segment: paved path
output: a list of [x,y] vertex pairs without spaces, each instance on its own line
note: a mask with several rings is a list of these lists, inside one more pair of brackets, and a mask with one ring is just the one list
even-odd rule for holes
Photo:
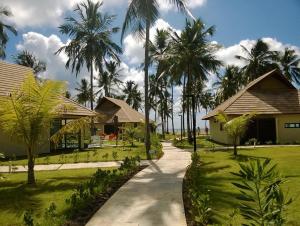
[[[118,167],[121,165],[122,161],[112,161],[110,162],[99,162],[79,163],[73,163],[59,164],[39,165],[35,165],[35,171],[48,171],[59,170],[72,169],[91,168],[95,168],[114,167]],[[27,172],[27,166],[23,166],[19,165],[20,166],[15,166],[13,171],[16,172]],[[9,170],[9,166],[0,166],[0,173],[6,173],[10,172]],[[149,161],[145,160],[141,160],[141,165],[149,165],[158,160]]]
[[186,222],[182,197],[182,183],[186,168],[190,163],[190,153],[172,146],[168,143],[163,143],[164,156],[159,160],[143,170],[136,175],[117,191],[91,219],[86,226],[172,226],[186,226]]

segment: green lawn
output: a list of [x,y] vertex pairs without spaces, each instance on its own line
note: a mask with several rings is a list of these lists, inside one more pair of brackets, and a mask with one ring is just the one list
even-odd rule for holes
[[[102,148],[91,149],[87,150],[83,150],[76,152],[65,152],[54,154],[41,155],[37,157],[35,163],[38,164],[46,164],[65,163],[86,162],[90,162],[109,161],[122,160],[126,157],[131,157],[140,156],[141,159],[147,159],[145,149],[144,143],[135,142],[135,146],[131,148],[131,145],[127,145],[124,147],[121,146],[117,147],[109,146],[105,146]],[[19,159],[12,161],[13,165],[26,165],[28,160],[24,157]],[[9,161],[0,161],[0,165],[9,165]],[[153,153],[152,156],[153,158],[157,158],[157,155]],[[159,156],[161,153],[159,149]],[[118,143],[121,145],[121,142]]]
[[36,172],[37,183],[37,187],[29,187],[26,183],[27,173],[3,174],[4,178],[0,179],[0,225],[22,225],[24,211],[27,210],[32,209],[35,217],[42,219],[46,207],[47,209],[52,202],[55,202],[59,214],[63,213],[68,207],[64,200],[69,197],[78,183],[88,180],[97,169],[81,169],[79,170],[71,170],[51,171]]
[[[206,148],[213,149],[215,147],[220,147],[224,145],[222,145],[217,143],[211,140],[207,139],[207,137],[205,136],[200,136],[202,137],[197,137],[196,144],[197,142],[197,148]],[[173,141],[174,146],[179,147],[177,148],[187,149],[191,149],[193,148],[193,144],[191,144],[186,140],[188,139],[184,139],[181,141],[179,140]]]
[[[278,164],[278,168],[282,174],[288,181],[284,184],[284,188],[288,195],[292,197],[294,201],[290,206],[288,212],[288,221],[287,225],[300,225],[300,147],[274,147],[270,148],[260,148],[243,150],[239,150],[239,158],[236,160],[232,158],[232,151],[217,151],[213,152],[201,150],[199,153],[203,162],[199,172],[198,178],[199,189],[209,192],[211,199],[211,206],[214,211],[214,222],[220,224],[229,225],[229,215],[237,206],[236,194],[238,194],[238,190],[231,184],[237,179],[229,172],[237,172],[239,168],[238,163],[248,161],[249,159],[264,158],[271,158],[274,162]],[[234,225],[241,225],[242,217],[238,216],[231,223]]]

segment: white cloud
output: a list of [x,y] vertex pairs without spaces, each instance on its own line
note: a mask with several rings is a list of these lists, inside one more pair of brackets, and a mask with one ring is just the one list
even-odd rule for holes
[[[176,6],[173,5],[175,4],[171,4],[170,1],[166,0],[158,0],[159,7],[161,11],[166,12],[172,10],[176,10]],[[206,0],[188,0],[187,3],[187,7],[190,9],[192,9],[203,6],[206,2]]]
[[29,32],[24,34],[23,35],[23,41],[17,45],[17,50],[21,51],[25,49],[33,53],[37,58],[46,62],[47,66],[47,71],[42,74],[41,73],[41,77],[47,79],[51,79],[67,81],[69,88],[74,95],[74,88],[78,85],[75,83],[81,79],[81,78],[86,77],[88,78],[88,74],[87,69],[83,68],[81,73],[79,74],[77,80],[75,74],[65,68],[65,62],[67,61],[67,57],[63,52],[59,55],[53,54],[64,44],[59,37],[55,35],[45,36],[41,34],[34,32]]
[[[76,4],[83,1],[81,0],[21,0],[2,0],[0,3],[10,8],[13,14],[13,16],[9,19],[16,24],[18,28],[31,27],[40,27],[49,26],[56,27],[62,22],[66,12],[73,9]],[[110,0],[108,1],[104,1],[103,6],[104,9],[111,8],[119,8],[126,5],[126,0]],[[95,2],[98,0],[92,0]]]
[[[125,37],[124,42],[124,55],[127,61],[131,64],[140,64],[143,62],[144,58],[144,41],[138,38],[131,34],[130,34]],[[162,19],[158,19],[150,30],[150,39],[153,40],[155,36],[156,30],[157,29],[170,29],[175,30],[175,29],[170,26],[167,22]],[[181,32],[177,30],[176,30],[179,33]]]
[[[217,53],[217,57],[224,62],[225,65],[231,65],[242,66],[244,65],[243,61],[236,59],[235,56],[238,55],[245,56],[245,53],[242,48],[241,45],[245,46],[247,49],[251,49],[256,42],[256,40],[251,40],[247,39],[241,41],[237,44],[227,47],[224,47],[220,49]],[[267,43],[272,51],[283,51],[286,47],[294,49],[297,53],[298,54],[300,54],[300,48],[289,44],[285,44],[281,42],[274,38],[268,37],[262,38],[262,40]]]

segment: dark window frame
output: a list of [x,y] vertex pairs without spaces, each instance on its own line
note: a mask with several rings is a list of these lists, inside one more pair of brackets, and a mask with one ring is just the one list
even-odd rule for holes
[[300,123],[285,123],[284,126],[284,128],[289,129],[300,129]]

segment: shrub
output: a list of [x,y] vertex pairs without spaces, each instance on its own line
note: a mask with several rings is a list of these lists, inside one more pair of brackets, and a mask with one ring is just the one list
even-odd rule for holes
[[44,215],[43,221],[43,225],[56,226],[64,225],[63,224],[65,220],[64,217],[58,215],[56,211],[57,207],[56,207],[55,203],[52,202],[48,208],[46,208]]
[[23,216],[23,222],[25,226],[34,226],[33,213],[33,212],[31,209],[27,211],[26,210]]
[[189,193],[189,197],[191,201],[192,206],[191,213],[193,217],[193,219],[197,224],[198,225],[207,225],[210,223],[212,215],[212,210],[210,207],[210,199],[208,194],[202,194],[201,191],[192,189],[190,189]]
[[112,154],[113,159],[116,160],[118,159],[118,152],[117,151],[113,151]]
[[292,202],[292,199],[287,199],[282,191],[281,186],[284,181],[279,175],[275,165],[272,165],[270,160],[268,159],[263,161],[259,160],[253,161],[247,164],[240,164],[240,171],[237,173],[231,173],[241,179],[242,181],[238,183],[233,183],[240,191],[240,195],[238,198],[241,202],[239,207],[241,214],[246,220],[250,221],[251,225],[283,225],[286,220],[283,216],[287,206]]

